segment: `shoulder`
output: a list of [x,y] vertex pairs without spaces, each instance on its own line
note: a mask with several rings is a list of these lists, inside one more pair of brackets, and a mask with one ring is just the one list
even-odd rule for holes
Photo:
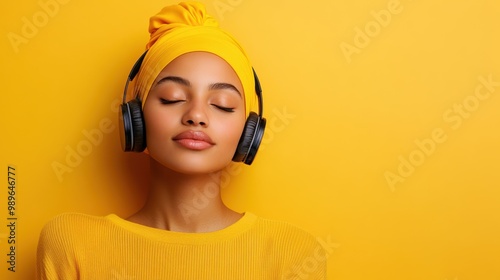
[[325,249],[324,242],[319,238],[299,227],[287,222],[261,218],[257,218],[256,227],[262,230],[261,234],[272,243],[276,254],[282,262],[284,275],[286,279],[326,279],[326,263],[328,255]]
[[96,226],[105,222],[105,218],[101,217],[78,213],[64,213],[58,215],[54,217],[45,224],[42,230],[42,234],[68,233],[74,230],[80,230],[84,229],[89,226]]
[[83,214],[73,213],[65,213],[57,216],[48,221],[42,229],[39,238],[37,249],[37,275],[38,279],[77,279],[78,263],[78,256],[89,246],[89,242],[85,239],[89,236],[93,236],[92,231],[93,228],[98,228],[100,224],[104,221],[104,217],[97,217]]
[[89,222],[101,220],[105,217],[100,216],[96,216],[80,213],[73,212],[69,212],[67,213],[63,213],[59,214],[48,221],[46,225],[51,226],[49,225],[65,224],[79,222]]
[[275,247],[279,248],[280,251],[286,254],[290,253],[293,255],[309,255],[316,251],[323,251],[323,248],[317,238],[309,232],[299,227],[288,222],[258,217],[255,225],[255,229],[260,236],[273,243]]
[[278,236],[289,242],[297,242],[312,245],[317,243],[316,237],[307,231],[297,226],[285,221],[276,220],[259,217],[257,217],[256,227],[274,236]]
[[[103,227],[107,222],[106,217],[101,217],[78,213],[64,213],[56,216],[47,222],[42,229],[40,235],[39,242],[41,245],[46,244],[51,244],[52,246],[63,247],[67,247],[79,240],[93,231]],[[88,234],[81,234],[84,232]]]

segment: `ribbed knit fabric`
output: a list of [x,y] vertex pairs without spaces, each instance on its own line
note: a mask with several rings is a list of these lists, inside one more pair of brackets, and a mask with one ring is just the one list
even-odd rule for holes
[[37,252],[37,279],[86,280],[114,280],[205,279],[326,279],[326,254],[320,243],[311,234],[286,223],[264,219],[248,212],[235,223],[222,230],[206,233],[180,233],[148,227],[127,221],[113,214],[103,217],[72,213],[59,215],[45,225],[41,233]]

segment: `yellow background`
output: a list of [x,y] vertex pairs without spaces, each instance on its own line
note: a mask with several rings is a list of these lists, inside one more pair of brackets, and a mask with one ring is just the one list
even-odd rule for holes
[[[470,1],[390,0],[358,1],[295,1],[205,0],[208,9],[246,48],[263,84],[265,114],[268,124],[263,146],[252,166],[235,165],[225,181],[224,200],[238,211],[251,211],[261,216],[288,221],[306,229],[331,245],[328,263],[329,279],[344,280],[487,280],[500,279],[500,109],[500,38],[500,3],[493,0]],[[148,37],[147,26],[149,17],[173,1],[140,1],[22,0],[3,3],[0,35],[2,100],[0,109],[2,187],[0,191],[0,225],[7,224],[7,165],[15,164],[17,175],[17,272],[7,272],[7,226],[0,226],[0,279],[30,279],[34,274],[36,245],[41,226],[58,213],[73,211],[102,215],[112,212],[125,216],[139,208],[147,183],[147,159],[145,155],[124,153],[120,150],[116,113],[126,77],[132,65],[142,52]],[[495,86],[483,87],[479,77],[495,81]],[[13,33],[24,38],[23,43],[12,44]],[[67,154],[78,149],[85,154],[78,159]],[[54,168],[58,163],[69,168],[58,175]],[[24,27],[27,21],[37,23],[36,30]],[[39,3],[52,3],[50,14]],[[400,178],[387,180],[388,172]],[[94,135],[92,144],[86,134]]]

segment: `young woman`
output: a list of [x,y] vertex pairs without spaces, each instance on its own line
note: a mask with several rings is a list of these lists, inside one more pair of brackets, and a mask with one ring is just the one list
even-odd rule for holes
[[[326,255],[320,244],[308,233],[289,224],[260,218],[249,212],[239,213],[227,208],[220,196],[220,172],[233,161],[252,162],[265,126],[265,119],[252,111],[261,100],[258,80],[244,51],[233,37],[219,28],[216,21],[208,15],[201,4],[192,2],[166,7],[149,21],[151,37],[146,52],[133,68],[129,80],[135,79],[133,98],[122,105],[123,131],[123,146],[126,151],[147,152],[150,157],[151,183],[149,196],[143,208],[126,219],[113,214],[101,217],[72,213],[62,214],[48,223],[41,233],[38,250],[37,274],[39,279],[305,279],[325,279]],[[206,199],[201,211],[191,212],[184,206],[192,203],[193,192],[204,194]]]

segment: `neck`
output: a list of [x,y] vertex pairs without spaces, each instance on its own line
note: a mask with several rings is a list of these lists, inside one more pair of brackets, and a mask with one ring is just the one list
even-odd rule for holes
[[222,201],[220,190],[220,171],[208,174],[181,174],[165,167],[151,158],[151,182],[149,194],[144,207],[138,212],[129,218],[128,220],[151,227],[173,231],[184,232],[209,232],[222,229],[236,222],[242,215],[228,208]]

